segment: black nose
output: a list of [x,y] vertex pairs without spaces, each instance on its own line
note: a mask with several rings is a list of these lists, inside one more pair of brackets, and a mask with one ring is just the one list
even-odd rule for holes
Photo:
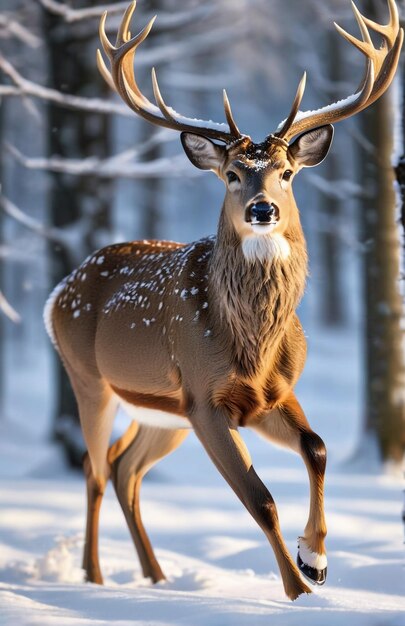
[[263,223],[269,223],[275,214],[275,206],[266,202],[260,202],[256,203],[252,203],[248,208],[246,216],[246,221],[251,222],[251,221]]

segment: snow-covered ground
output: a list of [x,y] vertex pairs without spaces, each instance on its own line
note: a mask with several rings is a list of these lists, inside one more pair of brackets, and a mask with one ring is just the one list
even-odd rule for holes
[[[154,585],[141,577],[140,568],[113,492],[110,488],[103,504],[101,524],[101,562],[106,585],[102,587],[84,583],[81,562],[85,507],[84,482],[80,475],[67,471],[56,449],[18,426],[11,428],[9,423],[0,424],[0,625],[82,626],[116,624],[211,626],[275,625],[280,626],[403,626],[405,622],[403,543],[401,523],[402,487],[400,478],[383,473],[371,448],[365,448],[361,459],[349,458],[360,427],[354,389],[359,387],[357,379],[340,368],[332,380],[324,381],[318,373],[327,372],[327,361],[348,347],[334,338],[334,352],[326,345],[317,346],[316,373],[311,361],[299,393],[313,425],[329,446],[330,456],[326,484],[326,512],[329,532],[327,541],[329,561],[327,585],[292,603],[285,597],[273,553],[261,532],[213,466],[192,434],[177,452],[162,462],[143,483],[143,518],[168,581]],[[290,549],[295,556],[297,538],[305,526],[308,506],[308,480],[300,459],[257,438],[253,433],[243,432],[258,472],[268,486],[277,503],[283,532]],[[324,382],[329,392],[322,400]]]

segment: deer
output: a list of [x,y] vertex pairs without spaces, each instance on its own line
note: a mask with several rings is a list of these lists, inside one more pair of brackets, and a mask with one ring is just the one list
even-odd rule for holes
[[[154,68],[151,72],[155,104],[141,92],[135,79],[134,58],[137,48],[147,38],[155,17],[133,38],[128,30],[136,4],[132,2],[124,13],[114,46],[105,34],[106,12],[100,20],[100,40],[111,66],[109,70],[99,49],[96,61],[103,77],[135,113],[153,124],[179,131],[182,146],[191,163],[199,169],[213,171],[223,182],[226,189],[216,235],[187,244],[160,240],[145,240],[110,245],[93,253],[54,289],[44,309],[45,325],[67,372],[76,398],[87,452],[84,462],[87,490],[87,517],[83,566],[88,581],[103,584],[98,557],[98,528],[100,508],[108,480],[112,481],[139,556],[143,574],[156,582],[164,578],[141,519],[139,500],[142,479],[151,467],[179,446],[193,429],[210,459],[263,532],[273,549],[287,597],[293,600],[312,589],[306,584],[324,585],[327,573],[325,539],[327,531],[324,512],[325,443],[312,429],[293,391],[306,361],[306,341],[296,310],[304,291],[307,274],[306,244],[291,184],[299,170],[319,165],[327,155],[333,139],[333,124],[361,112],[383,95],[394,77],[403,41],[395,0],[388,0],[390,17],[387,25],[376,24],[352,7],[363,38],[359,40],[336,25],[338,32],[365,56],[365,72],[355,93],[335,103],[306,113],[299,110],[305,89],[306,73],[302,77],[287,118],[260,143],[255,143],[237,127],[226,92],[222,93],[227,124],[184,117],[164,102]],[[298,555],[295,563],[282,537],[275,500],[256,473],[240,430],[248,427],[271,442],[287,447],[301,456],[308,474],[310,487],[309,515],[303,534],[298,539]],[[111,428],[120,405],[134,421],[118,441],[110,445]],[[382,47],[373,46],[370,30],[382,37]]]

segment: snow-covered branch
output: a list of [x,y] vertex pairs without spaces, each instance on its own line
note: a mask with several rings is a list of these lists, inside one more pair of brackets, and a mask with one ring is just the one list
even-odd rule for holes
[[5,297],[0,289],[0,310],[8,318],[15,323],[19,323],[21,321],[21,317],[17,312],[11,305]]
[[[13,96],[24,96],[33,97],[52,102],[61,107],[89,111],[96,113],[107,114],[113,113],[133,118],[133,112],[124,105],[100,98],[89,98],[63,93],[57,90],[40,85],[23,77],[18,71],[4,56],[0,54],[0,69],[10,78],[14,85],[0,85],[0,97]],[[175,41],[157,48],[144,51],[141,57],[137,62],[138,67],[145,66],[151,67],[163,62],[167,63],[179,59],[204,52],[218,45],[223,46],[232,41],[237,34],[238,30],[236,22],[231,30],[229,27],[218,28],[207,34],[193,35],[191,47],[189,39],[182,42]]]
[[61,16],[67,22],[71,23],[91,18],[100,17],[104,11],[108,11],[110,13],[121,13],[125,11],[128,6],[129,2],[125,0],[126,1],[107,4],[102,4],[92,7],[80,9],[74,9],[63,2],[57,2],[54,0],[37,0],[41,6],[53,14]]
[[11,79],[15,86],[14,88],[7,85],[0,85],[0,97],[14,95],[33,97],[52,102],[59,106],[72,109],[90,111],[96,113],[109,114],[113,113],[130,117],[134,116],[133,112],[127,107],[123,105],[98,98],[89,98],[67,94],[40,85],[24,78],[7,59],[0,54],[0,69]]
[[0,85],[0,99],[1,97],[14,96],[22,96],[26,95],[22,92],[21,88],[15,86],[9,85]]
[[330,198],[343,202],[350,198],[368,197],[369,195],[364,187],[347,179],[335,179],[332,181],[314,173],[307,173],[307,179],[310,184],[323,194]]
[[37,220],[28,215],[7,198],[3,195],[0,195],[0,207],[8,216],[39,236],[44,238],[56,244],[63,249],[70,258],[72,266],[76,265],[84,257],[84,247],[83,242],[88,235],[94,228],[93,216],[89,214],[82,214],[73,222],[63,228],[51,227],[46,226]]
[[96,157],[91,157],[83,159],[67,159],[55,156],[49,158],[35,157],[31,158],[24,155],[13,146],[8,146],[8,149],[20,164],[29,169],[43,170],[79,176],[85,176],[90,175],[105,178],[129,178],[134,179],[139,178],[182,177],[186,176],[191,177],[199,176],[201,171],[191,167],[186,157],[182,154],[174,156],[160,158],[152,161],[128,163],[128,159],[134,154],[130,151],[126,151],[120,155],[102,160]]
[[[129,0],[121,2],[106,4],[102,4],[92,7],[79,9],[75,9],[62,2],[57,2],[54,0],[36,0],[40,5],[52,14],[60,16],[67,24],[89,19],[100,18],[104,11],[108,12],[109,16],[113,16],[117,14],[120,18],[128,6]],[[155,28],[157,30],[177,28],[181,27],[200,19],[202,15],[206,16],[211,14],[215,7],[204,5],[192,10],[184,11],[159,11],[159,18]],[[142,19],[146,24],[153,15],[142,12]],[[117,20],[113,20],[115,28]]]
[[174,37],[168,44],[162,44],[157,47],[142,50],[142,54],[136,61],[136,66],[139,67],[145,66],[149,68],[159,64],[172,62],[179,59],[190,58],[194,57],[202,53],[211,52],[219,47],[224,48],[234,45],[235,39],[243,33],[245,27],[241,16],[232,20],[232,24],[225,24],[209,31],[197,34],[193,34],[188,37],[179,39]]
[[59,229],[45,226],[37,220],[28,215],[24,212],[11,201],[3,195],[0,195],[0,207],[7,215],[33,232],[40,236],[59,244],[64,244],[63,237],[63,232]]
[[40,38],[10,16],[6,13],[0,13],[0,37],[13,37],[31,48],[38,48],[42,43]]

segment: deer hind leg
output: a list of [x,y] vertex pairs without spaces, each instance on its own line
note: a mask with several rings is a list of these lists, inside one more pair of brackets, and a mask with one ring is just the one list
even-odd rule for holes
[[[93,473],[89,455],[90,454],[86,453],[83,460],[83,470],[86,478],[87,502],[86,531],[82,567],[85,571],[87,581],[99,584],[103,584],[103,579],[99,562],[98,540],[99,528],[99,515],[104,492],[100,490]],[[137,434],[138,425],[133,421],[122,437],[117,440],[108,450],[108,464],[110,468],[111,460],[120,456]]]
[[82,432],[90,460],[92,478],[97,486],[100,493],[104,493],[110,470],[107,457],[114,420],[118,406],[118,399],[108,385],[102,378],[84,371],[73,371],[69,365],[65,363],[74,392],[77,401]]
[[310,486],[310,502],[309,515],[303,536],[299,537],[297,561],[300,570],[310,582],[321,586],[326,582],[327,568],[327,560],[324,540],[327,532],[324,513],[324,479],[326,464],[326,448],[321,438],[315,433],[311,429],[303,411],[294,394],[291,394],[289,398],[278,408],[272,411],[252,428],[268,439],[292,449],[301,455],[308,471]]
[[154,583],[166,579],[157,560],[142,521],[140,510],[140,491],[143,478],[150,468],[180,445],[188,434],[190,430],[172,430],[148,427],[140,425],[134,439],[118,458],[114,453],[109,454],[109,459],[111,463],[111,478],[135,546],[140,562],[144,576],[151,578]]
[[87,517],[85,543],[82,566],[86,573],[87,580],[99,584],[103,583],[98,556],[98,537],[99,515],[103,496],[110,472],[107,456],[112,427],[118,404],[118,401],[106,383],[99,377],[86,371],[77,364],[77,370],[72,368],[65,360],[65,365],[77,400],[82,431],[88,453],[85,457],[83,465],[86,479],[87,497]]
[[280,569],[285,591],[288,597],[293,600],[303,593],[311,593],[310,589],[301,578],[299,572],[286,547],[280,530],[275,502],[271,495],[254,470],[249,453],[242,439],[225,414],[221,411],[207,407],[203,409],[199,408],[189,417],[196,433],[215,465],[255,520],[265,533],[274,551]]

